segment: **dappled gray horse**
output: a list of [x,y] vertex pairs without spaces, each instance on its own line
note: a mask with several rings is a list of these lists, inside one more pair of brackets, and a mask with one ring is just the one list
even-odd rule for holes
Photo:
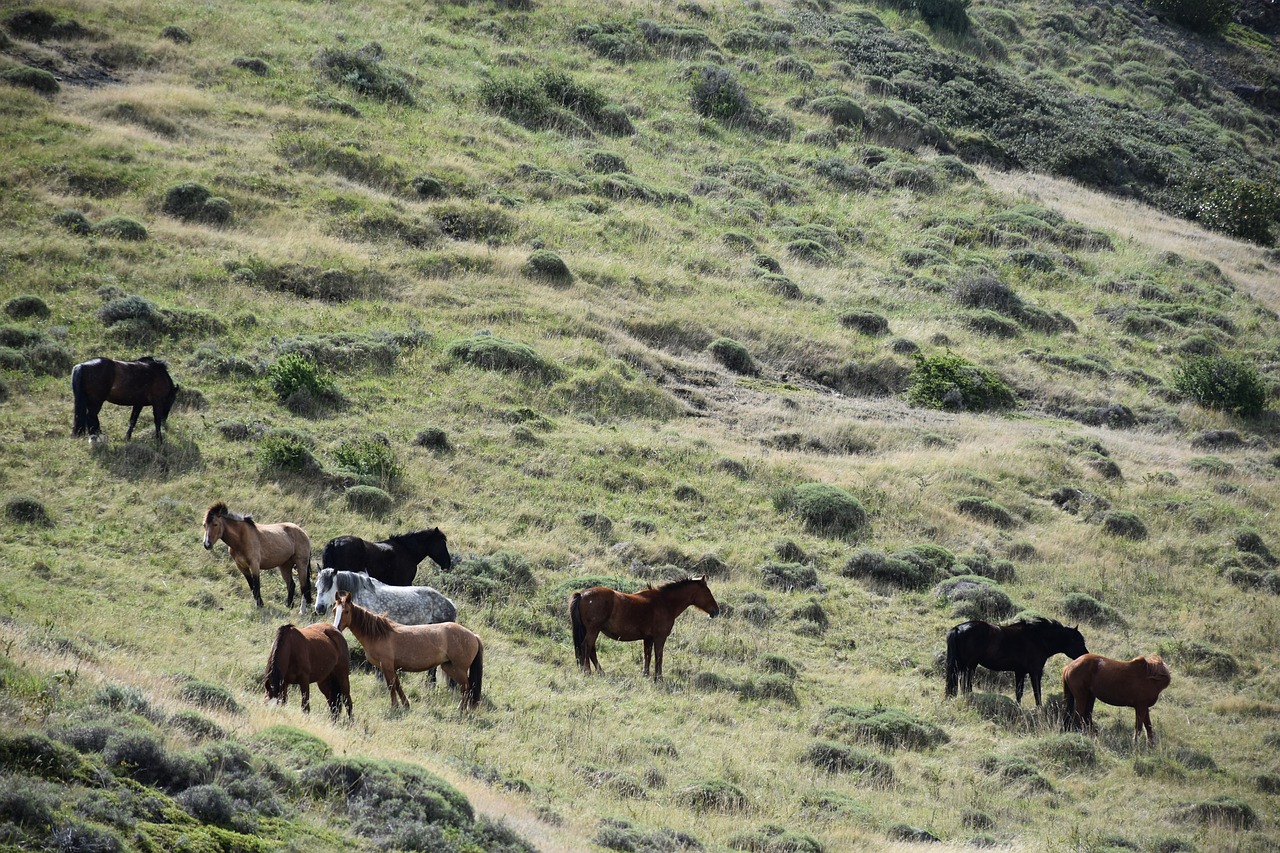
[[414,625],[456,621],[457,609],[453,602],[434,588],[423,586],[394,586],[385,584],[363,573],[323,568],[316,579],[315,613],[323,616],[333,605],[337,592],[350,592],[355,603],[376,614],[383,614],[399,624]]

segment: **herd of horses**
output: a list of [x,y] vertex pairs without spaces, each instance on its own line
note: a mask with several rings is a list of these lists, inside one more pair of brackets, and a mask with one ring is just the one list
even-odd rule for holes
[[[290,684],[300,686],[303,711],[309,710],[309,684],[318,684],[336,719],[344,702],[350,718],[349,651],[342,631],[350,629],[385,680],[393,706],[408,706],[397,672],[433,671],[439,666],[462,693],[461,707],[474,708],[481,700],[484,643],[474,633],[457,623],[454,603],[430,587],[411,587],[421,561],[429,556],[446,572],[452,565],[445,535],[436,527],[369,542],[352,535],[328,541],[321,555],[314,612],[321,616],[333,607],[334,623],[280,627],[270,652],[264,682],[267,698],[284,702]],[[1042,674],[1048,658],[1060,653],[1071,659],[1062,672],[1065,722],[1092,730],[1094,702],[1135,708],[1135,743],[1145,729],[1149,743],[1155,740],[1149,712],[1171,680],[1169,670],[1158,655],[1120,661],[1089,653],[1079,629],[1039,617],[998,625],[974,619],[951,628],[946,637],[945,696],[972,691],[976,667],[1015,674],[1015,699],[1020,704],[1028,675],[1037,707],[1042,705]],[[678,616],[692,605],[714,618],[720,610],[704,576],[679,580],[629,594],[599,585],[572,594],[568,607],[577,664],[585,672],[602,671],[595,647],[599,634],[621,641],[643,641],[644,676],[662,680],[663,649]],[[278,567],[287,589],[287,608],[294,606],[296,572],[305,614],[311,603],[311,546],[307,534],[294,523],[257,524],[251,516],[234,513],[221,500],[208,507],[203,524],[206,550],[220,539],[226,543],[257,604],[261,608],[260,572]],[[101,437],[100,410],[106,402],[133,407],[125,440],[130,439],[143,407],[152,406],[157,441],[179,390],[163,362],[147,356],[132,362],[97,357],[73,366],[74,434]]]

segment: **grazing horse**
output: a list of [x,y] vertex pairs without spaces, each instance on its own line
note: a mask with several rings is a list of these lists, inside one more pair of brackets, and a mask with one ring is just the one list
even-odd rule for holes
[[644,676],[649,676],[651,654],[654,661],[654,680],[662,680],[663,650],[676,618],[692,604],[714,618],[719,612],[719,607],[708,586],[705,575],[670,582],[659,587],[651,587],[634,594],[623,593],[608,587],[596,586],[575,593],[570,597],[569,606],[577,663],[589,674],[593,663],[597,671],[603,671],[597,658],[596,641],[600,633],[614,640],[625,641],[644,640]]
[[299,612],[305,614],[311,602],[310,563],[311,548],[308,536],[300,527],[289,522],[259,525],[249,516],[232,513],[224,502],[219,501],[208,507],[203,524],[203,546],[209,550],[220,537],[226,543],[237,566],[244,576],[258,607],[264,606],[260,591],[260,571],[277,567],[288,589],[287,607],[293,607],[295,592],[293,570],[297,572],[304,602]]
[[333,625],[340,630],[349,629],[363,647],[368,660],[380,669],[386,682],[393,709],[397,706],[397,699],[407,709],[409,705],[398,676],[398,670],[419,673],[439,665],[451,679],[459,684],[462,696],[460,709],[474,708],[481,700],[483,668],[483,644],[477,635],[455,622],[426,625],[403,625],[369,611],[353,602],[349,592],[339,592],[335,600]]
[[264,682],[267,700],[278,700],[283,705],[287,702],[288,684],[300,685],[302,700],[302,710],[308,714],[310,709],[309,694],[311,683],[316,683],[328,702],[332,718],[337,721],[344,700],[349,720],[351,718],[352,706],[349,682],[349,649],[343,634],[331,625],[317,623],[301,629],[291,624],[281,625],[269,654]]
[[105,402],[132,407],[132,412],[125,438],[130,439],[142,410],[146,406],[152,406],[157,442],[161,441],[161,430],[176,399],[177,387],[169,375],[166,363],[145,355],[136,361],[119,361],[108,358],[94,358],[73,366],[71,377],[74,406],[73,435],[101,434],[99,412]]
[[1138,742],[1144,727],[1150,744],[1154,744],[1155,738],[1149,712],[1171,680],[1170,672],[1160,656],[1137,657],[1129,661],[1120,661],[1093,654],[1087,654],[1075,659],[1064,668],[1062,676],[1066,713],[1064,725],[1081,724],[1087,729],[1096,731],[1092,717],[1095,700],[1116,706],[1135,708],[1134,743]]
[[1055,620],[1036,617],[996,626],[981,620],[972,620],[953,627],[946,636],[946,696],[956,696],[958,686],[966,693],[972,693],[974,673],[979,664],[992,671],[1012,671],[1015,675],[1015,698],[1020,705],[1026,676],[1030,675],[1036,706],[1041,706],[1041,688],[1043,669],[1046,661],[1055,654],[1062,653],[1073,659],[1088,653],[1083,636],[1076,627],[1068,627]]
[[445,535],[438,527],[394,536],[380,542],[369,542],[355,536],[341,536],[328,541],[322,552],[321,567],[365,573],[387,584],[405,586],[412,584],[419,564],[428,555],[445,571],[453,566]]

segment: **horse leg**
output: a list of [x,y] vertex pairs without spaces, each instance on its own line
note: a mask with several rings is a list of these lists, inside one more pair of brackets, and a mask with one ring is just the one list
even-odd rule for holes
[[264,604],[260,594],[260,578],[249,568],[241,568],[242,573],[258,607],[263,607]]
[[[1015,696],[1016,702],[1020,705],[1024,691],[1026,672],[1015,671]],[[1036,693],[1038,699],[1038,689]]]
[[410,707],[406,697],[394,666],[384,665],[382,671],[387,684],[393,709],[397,707],[397,697],[406,710]]
[[1138,742],[1141,731],[1145,728],[1149,744],[1154,746],[1155,740],[1153,728],[1150,717],[1150,707],[1143,707],[1141,708],[1135,708],[1135,731],[1134,736],[1135,746]]
[[301,699],[301,705],[303,712],[309,714],[310,708],[309,696],[310,688],[310,684],[305,682],[300,685]]
[[88,433],[91,435],[99,435],[102,433],[99,415],[103,402],[91,403],[88,406],[86,414],[87,418]]
[[660,637],[653,640],[654,652],[654,679],[656,681],[663,681],[662,668],[664,647],[666,638]]
[[287,591],[287,597],[286,608],[292,608],[295,595],[295,583],[293,579],[291,564],[286,562],[279,567],[280,573],[286,585]]
[[1095,697],[1087,691],[1082,693],[1078,698],[1078,708],[1077,712],[1081,721],[1082,729],[1096,735],[1097,730],[1092,717],[1092,713],[1095,702]]
[[340,711],[340,695],[335,692],[333,677],[327,677],[318,682],[318,686],[325,698],[329,707],[331,718],[334,722],[338,719]]
[[1034,697],[1037,708],[1042,707],[1042,680],[1043,670],[1039,669],[1034,671],[1030,674]]
[[132,410],[131,416],[125,438],[126,441],[130,440],[132,433],[134,430],[141,411],[143,407],[142,405],[135,405]]
[[588,630],[583,640],[583,669],[589,675],[592,671],[592,665],[594,664],[596,672],[603,672],[598,660],[596,646],[598,631]]
[[643,675],[647,678],[650,673],[650,667],[654,646],[654,640],[647,637],[643,639],[643,656],[644,660]]

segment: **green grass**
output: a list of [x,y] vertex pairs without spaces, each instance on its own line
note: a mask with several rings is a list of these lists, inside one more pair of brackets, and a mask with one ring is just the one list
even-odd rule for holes
[[[932,29],[910,9],[856,4],[657,7],[257,3],[219,11],[166,2],[117,7],[89,0],[49,10],[96,36],[0,43],[0,71],[38,62],[64,78],[51,97],[0,81],[0,487],[9,496],[0,526],[0,718],[7,733],[76,717],[78,697],[115,683],[112,731],[143,728],[176,755],[210,731],[304,775],[335,761],[412,762],[545,851],[700,842],[705,848],[878,850],[927,831],[955,848],[980,834],[1012,847],[1094,849],[1177,839],[1209,851],[1280,844],[1265,738],[1274,738],[1280,599],[1262,579],[1278,551],[1275,396],[1280,285],[1273,258],[1245,245],[1179,233],[1122,237],[1102,220],[1064,217],[1051,194],[1010,199],[975,159],[1005,157],[1102,188],[1117,184],[1093,165],[1137,152],[1126,193],[1195,218],[1146,178],[1163,168],[1174,189],[1214,177],[1181,173],[1179,157],[1207,153],[1251,176],[1275,172],[1268,118],[1222,90],[1157,24],[1140,29],[1116,8],[1080,14],[1069,3],[970,5],[968,34]],[[486,645],[485,703],[459,716],[456,697],[408,675],[409,712],[392,712],[384,686],[354,671],[355,724],[261,704],[261,676],[274,629],[290,620],[278,574],[264,571],[260,612],[223,547],[199,548],[199,518],[216,499],[262,522],[295,521],[319,548],[342,533],[372,538],[439,525],[449,536],[452,572],[424,563],[416,580],[445,590]],[[1175,679],[1152,713],[1160,744],[1134,753],[1129,710],[1099,707],[1097,740],[1062,740],[1052,713],[942,699],[944,636],[967,606],[1081,621],[1090,650],[1118,658],[1163,651]],[[565,604],[572,591],[600,581],[629,589],[706,571],[723,615],[683,614],[667,644],[662,685],[641,679],[640,644],[601,640],[602,678],[576,671]],[[163,444],[122,441],[127,409],[105,407],[106,449],[70,438],[69,365],[96,355],[136,356],[164,357],[184,391]],[[976,120],[1027,88],[1057,122],[1090,97],[1107,97],[1114,136],[1060,134],[1034,151]],[[1191,355],[1222,359],[1248,376],[1248,400],[1198,393],[1178,371]],[[266,838],[336,850],[347,837],[300,823],[269,823]],[[64,815],[68,782],[48,782],[29,808]],[[1275,49],[1237,40],[1256,68],[1276,68]],[[190,795],[190,808],[223,815],[217,791]],[[1242,440],[1205,449],[1194,437],[1229,430]],[[1007,674],[976,689],[1010,698]],[[1116,827],[1115,802],[1146,803]],[[1057,657],[1045,668],[1046,697],[1056,697]],[[123,717],[172,719],[162,734]],[[981,85],[933,83],[948,68]],[[154,846],[176,846],[166,829],[146,828]],[[1149,142],[1159,117],[1173,146]],[[950,601],[958,585],[982,600]]]

